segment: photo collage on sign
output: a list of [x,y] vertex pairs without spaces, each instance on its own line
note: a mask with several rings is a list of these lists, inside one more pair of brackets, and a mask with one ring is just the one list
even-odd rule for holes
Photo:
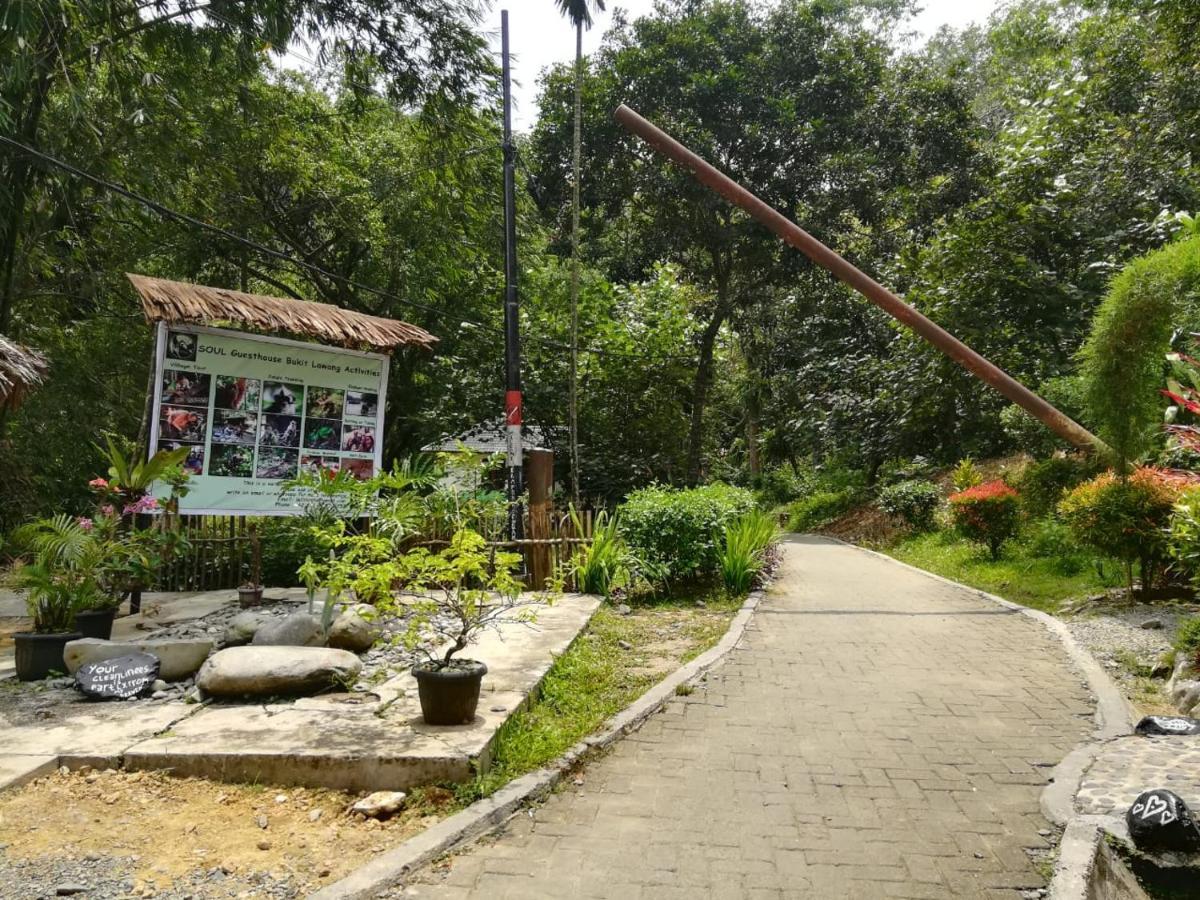
[[297,471],[348,470],[361,480],[373,476],[378,395],[373,393],[236,376],[200,374],[172,367],[172,362],[194,363],[197,356],[197,335],[173,331],[168,335],[159,418],[158,449],[192,448],[184,467],[193,475],[281,480],[295,478]]

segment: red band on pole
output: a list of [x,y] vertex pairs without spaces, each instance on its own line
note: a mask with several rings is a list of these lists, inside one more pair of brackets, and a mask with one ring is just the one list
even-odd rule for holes
[[521,391],[506,391],[506,425],[518,425],[522,424],[522,395]]

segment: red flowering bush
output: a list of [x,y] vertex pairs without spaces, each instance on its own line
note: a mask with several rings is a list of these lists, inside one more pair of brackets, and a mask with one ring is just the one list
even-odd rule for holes
[[1015,535],[1019,525],[1018,501],[1019,495],[1014,489],[1000,480],[993,480],[950,495],[949,502],[952,519],[959,532],[967,539],[987,546],[993,559],[998,559],[1003,543]]
[[1157,576],[1163,571],[1168,547],[1168,529],[1174,505],[1190,479],[1181,474],[1143,466],[1122,480],[1110,471],[1075,487],[1059,503],[1058,512],[1080,541],[1102,554],[1120,560],[1125,564],[1127,582],[1132,593],[1134,564],[1138,566],[1143,591],[1153,587]]

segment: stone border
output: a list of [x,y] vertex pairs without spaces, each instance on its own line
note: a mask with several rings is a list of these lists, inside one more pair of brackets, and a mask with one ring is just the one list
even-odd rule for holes
[[909,564],[881,552],[851,544],[836,537],[820,536],[886,560],[1024,615],[1038,622],[1059,640],[1072,663],[1083,676],[1096,701],[1095,731],[1091,739],[1073,749],[1051,770],[1050,781],[1040,794],[1039,803],[1044,817],[1064,829],[1058,848],[1059,854],[1049,892],[1051,900],[1083,900],[1089,896],[1090,875],[1109,820],[1105,817],[1076,815],[1073,802],[1084,775],[1105,742],[1132,733],[1136,721],[1130,704],[1102,666],[1076,640],[1061,620],[1047,613],[1024,606]]
[[310,900],[364,900],[425,864],[485,834],[506,821],[523,806],[546,796],[570,770],[637,729],[651,716],[660,711],[675,694],[680,685],[696,680],[718,663],[740,642],[766,589],[760,589],[750,593],[733,619],[726,633],[716,645],[667,676],[607,722],[601,731],[587,737],[549,765],[516,779],[495,793],[377,857],[356,871],[310,895]]

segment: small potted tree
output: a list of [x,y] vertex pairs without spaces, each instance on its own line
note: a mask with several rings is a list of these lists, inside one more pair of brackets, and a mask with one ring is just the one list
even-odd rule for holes
[[239,605],[243,608],[255,607],[261,604],[263,595],[261,549],[261,544],[256,524],[252,523],[250,527],[251,559],[251,569],[249,578],[238,587]]
[[28,591],[27,609],[33,620],[33,631],[14,634],[15,664],[18,679],[24,681],[41,680],[54,671],[66,671],[63,654],[66,643],[84,636],[74,627],[78,610],[97,604],[101,596],[96,574],[102,546],[94,537],[90,521],[60,514],[51,519],[37,521],[17,530],[18,543],[33,550],[34,560],[17,572],[17,586]]
[[531,623],[536,616],[528,601],[520,600],[521,585],[515,574],[520,554],[500,552],[488,547],[480,533],[462,528],[453,534],[447,546],[435,553],[427,547],[419,547],[398,558],[393,565],[400,589],[415,594],[417,599],[404,603],[402,612],[409,613],[408,646],[418,649],[422,637],[432,631],[441,649],[436,653],[423,650],[428,658],[413,666],[424,722],[433,725],[462,725],[474,721],[486,663],[458,656],[487,628],[511,622]]

